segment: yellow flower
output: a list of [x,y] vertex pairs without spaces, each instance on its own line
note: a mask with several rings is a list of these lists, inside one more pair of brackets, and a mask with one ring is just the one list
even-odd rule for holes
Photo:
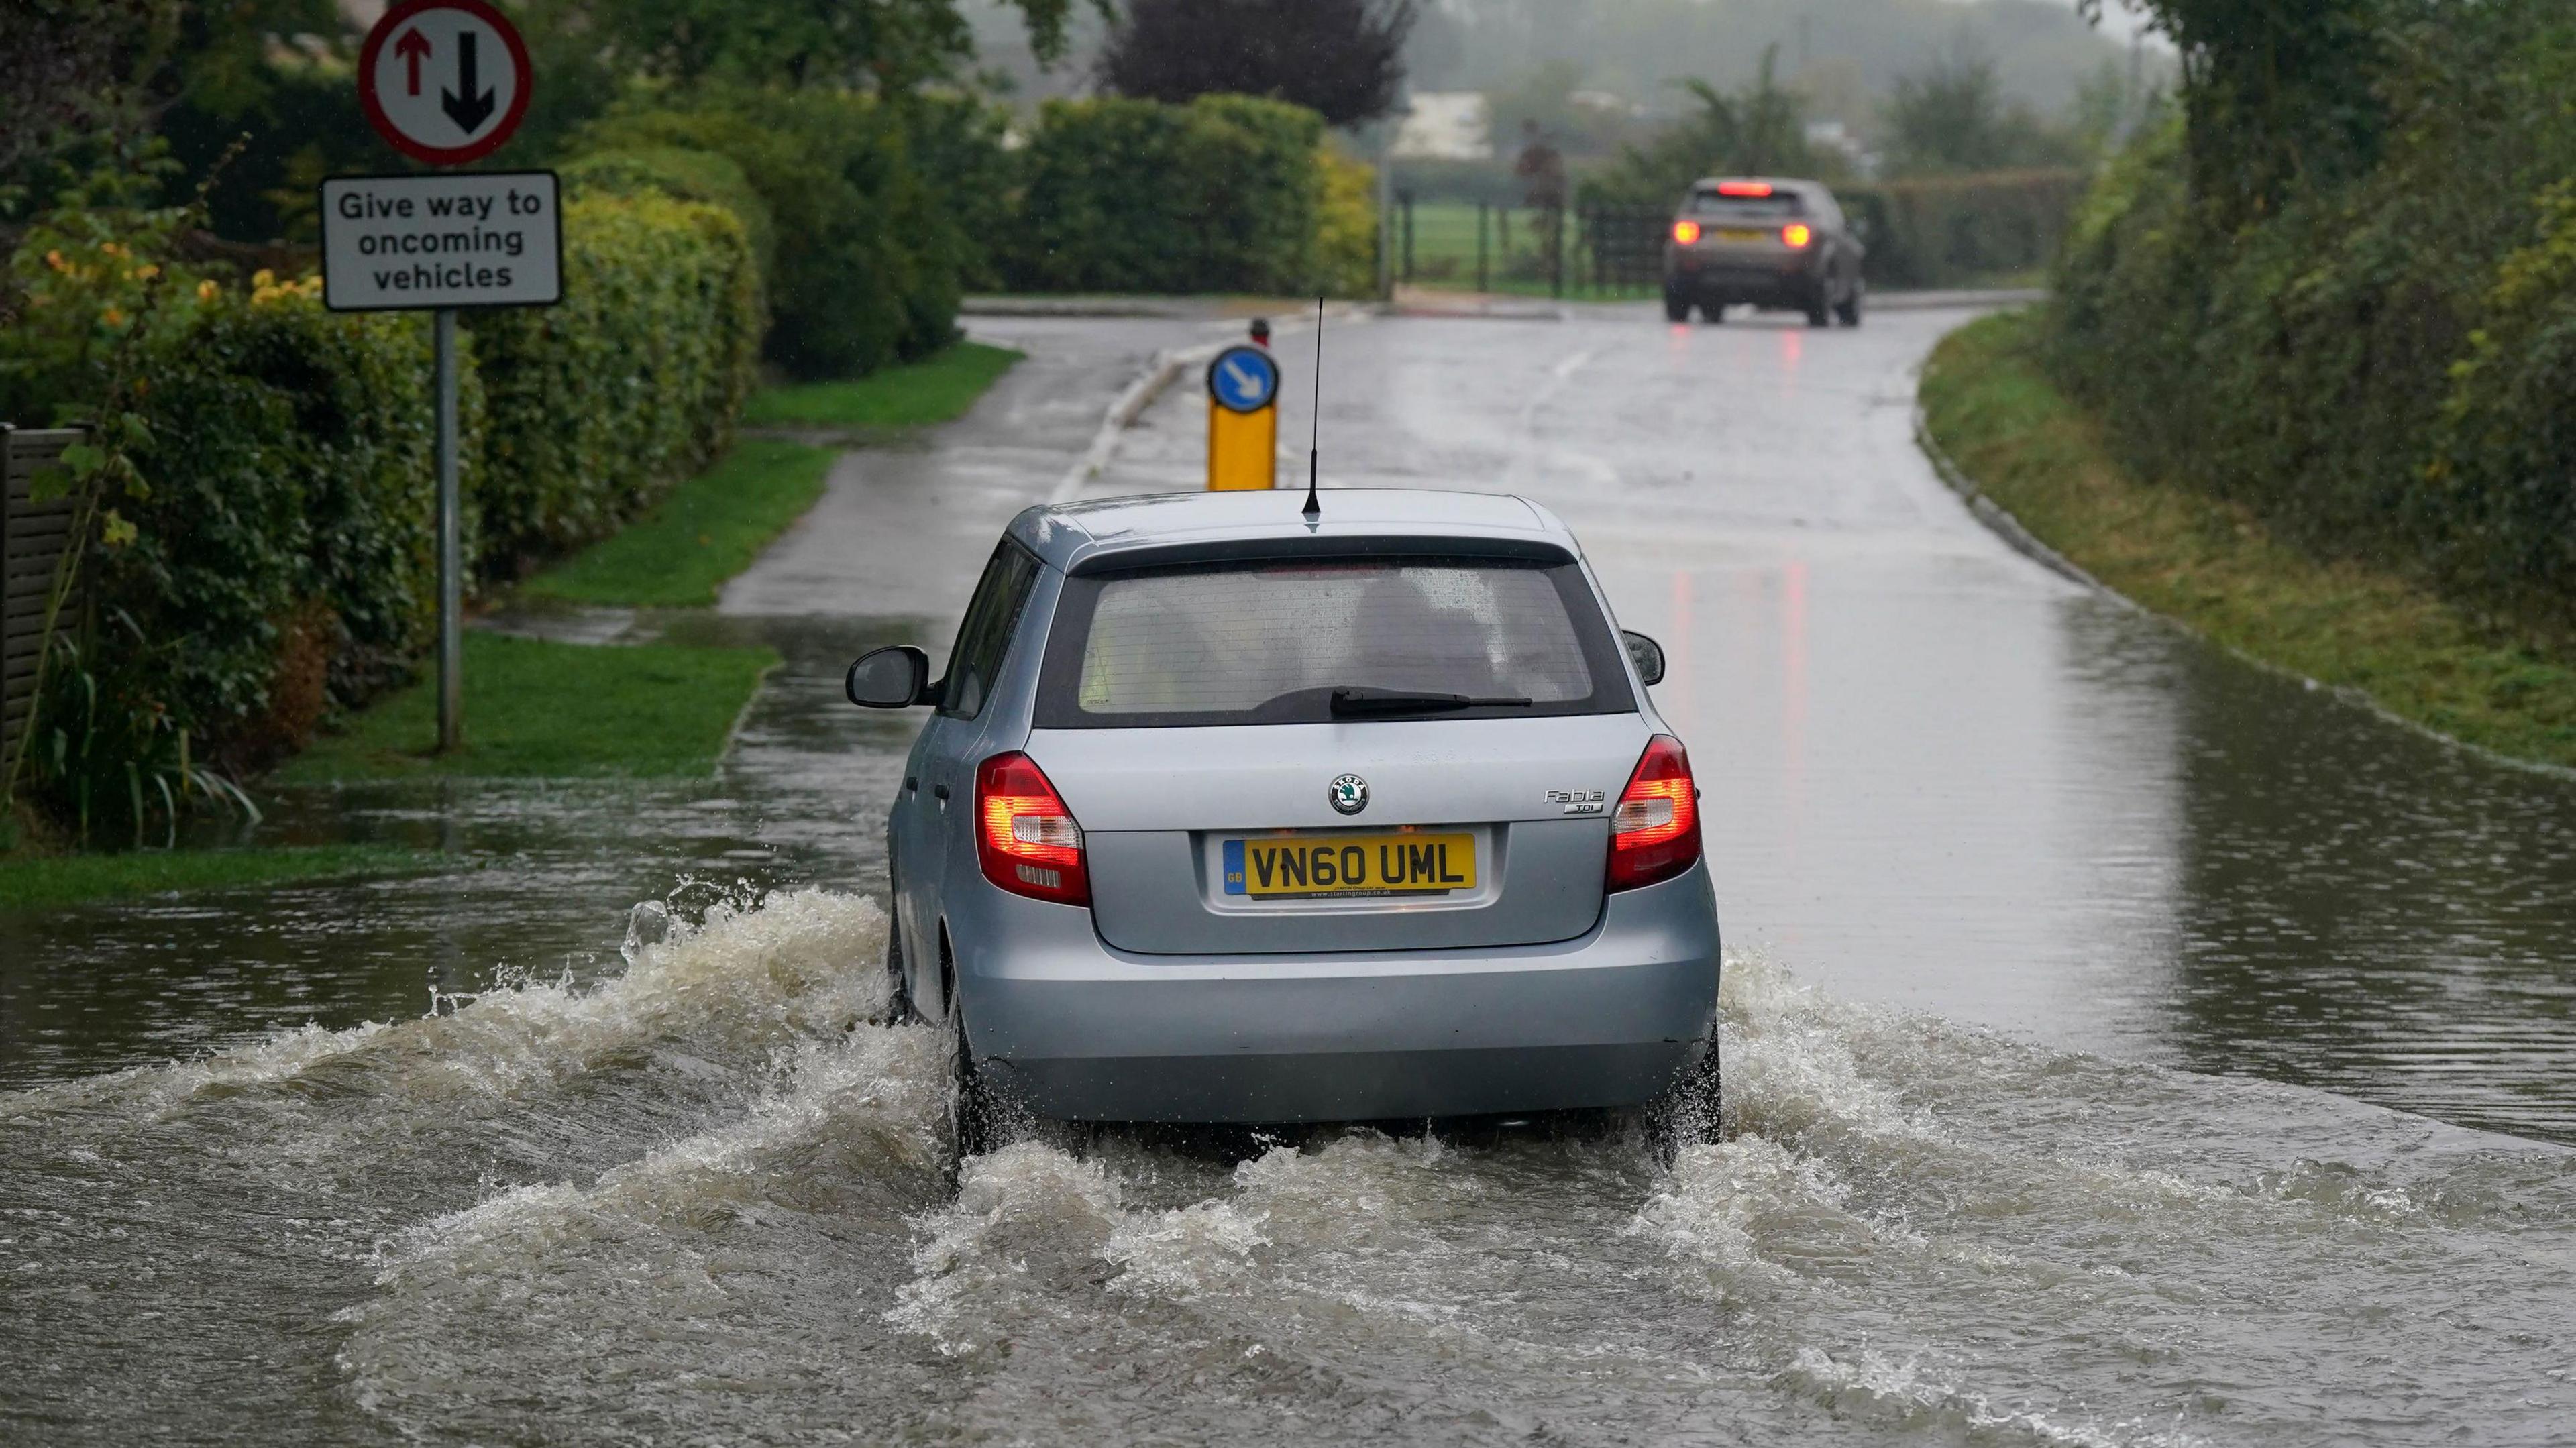
[[219,289],[216,283],[210,279],[204,279],[199,282],[196,289],[196,296],[200,302],[211,302],[217,296]]
[[51,249],[45,255],[45,262],[52,269],[58,272],[67,271],[68,264],[58,249]]
[[160,274],[160,268],[156,265],[148,264],[132,271],[130,275],[133,279],[147,281],[154,279]]
[[125,314],[117,307],[111,306],[106,308],[102,314],[103,321],[111,327],[123,325],[126,319]]
[[273,271],[267,268],[262,268],[255,272],[251,280],[254,288],[268,288],[274,284],[275,278]]

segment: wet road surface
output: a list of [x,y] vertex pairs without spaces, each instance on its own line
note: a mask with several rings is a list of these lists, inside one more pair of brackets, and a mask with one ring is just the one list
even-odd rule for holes
[[[728,593],[725,616],[640,615],[620,630],[774,640],[788,656],[716,779],[676,785],[395,785],[286,800],[279,834],[445,843],[483,864],[470,872],[0,920],[0,1383],[0,1437],[29,1441],[1212,1441],[2565,1442],[2576,1401],[2576,1152],[2574,968],[2576,786],[2470,758],[2212,652],[2014,556],[1966,517],[1910,445],[1910,367],[1956,314],[1881,314],[1856,333],[1746,324],[1673,330],[1637,311],[1577,311],[1570,322],[1384,319],[1327,332],[1326,458],[1334,482],[1508,488],[1555,507],[1582,534],[1626,624],[1660,636],[1675,664],[1658,700],[1693,748],[1732,946],[1722,1011],[1731,1138],[1663,1170],[1623,1137],[1028,1141],[947,1172],[930,1035],[876,1024],[881,820],[912,725],[838,704],[837,671],[860,645],[913,637],[939,650],[1000,520],[1055,486],[1110,398],[1154,350],[1207,339],[1192,322],[987,320],[1045,361],[918,451],[847,460],[822,511]],[[1204,406],[1186,384],[1146,412],[1096,491],[1194,484]],[[629,931],[629,905],[668,898],[678,929]],[[1304,437],[1303,389],[1290,386],[1282,438]],[[1312,339],[1282,338],[1292,379]]]

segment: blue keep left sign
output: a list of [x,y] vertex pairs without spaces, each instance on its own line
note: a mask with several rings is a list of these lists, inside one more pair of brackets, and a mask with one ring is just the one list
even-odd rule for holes
[[1264,350],[1250,346],[1235,346],[1219,354],[1209,365],[1208,386],[1211,398],[1217,405],[1238,413],[1256,412],[1272,404],[1280,382],[1276,361]]

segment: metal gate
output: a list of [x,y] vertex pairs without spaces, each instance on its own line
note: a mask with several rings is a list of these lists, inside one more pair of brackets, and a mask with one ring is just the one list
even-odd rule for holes
[[1603,299],[1659,294],[1661,286],[1664,235],[1670,214],[1666,208],[1588,204],[1571,207],[1504,206],[1481,201],[1438,201],[1405,191],[1397,194],[1394,222],[1395,280],[1406,286]]

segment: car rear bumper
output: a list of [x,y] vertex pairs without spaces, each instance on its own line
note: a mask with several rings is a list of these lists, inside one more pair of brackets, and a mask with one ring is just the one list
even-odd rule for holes
[[1818,296],[1824,284],[1809,256],[1787,256],[1774,263],[1745,260],[1709,261],[1679,259],[1667,269],[1665,286],[1670,296],[1708,304],[1743,304],[1803,307]]
[[1085,911],[985,891],[977,912],[987,917],[956,931],[958,977],[973,1053],[992,1082],[1042,1116],[1062,1119],[1248,1123],[1413,1118],[1638,1104],[1662,1090],[1708,1048],[1719,970],[1719,937],[1706,865],[1661,885],[1612,895],[1592,932],[1554,945],[1464,951],[1420,950],[1343,955],[1141,956],[1103,945]]

